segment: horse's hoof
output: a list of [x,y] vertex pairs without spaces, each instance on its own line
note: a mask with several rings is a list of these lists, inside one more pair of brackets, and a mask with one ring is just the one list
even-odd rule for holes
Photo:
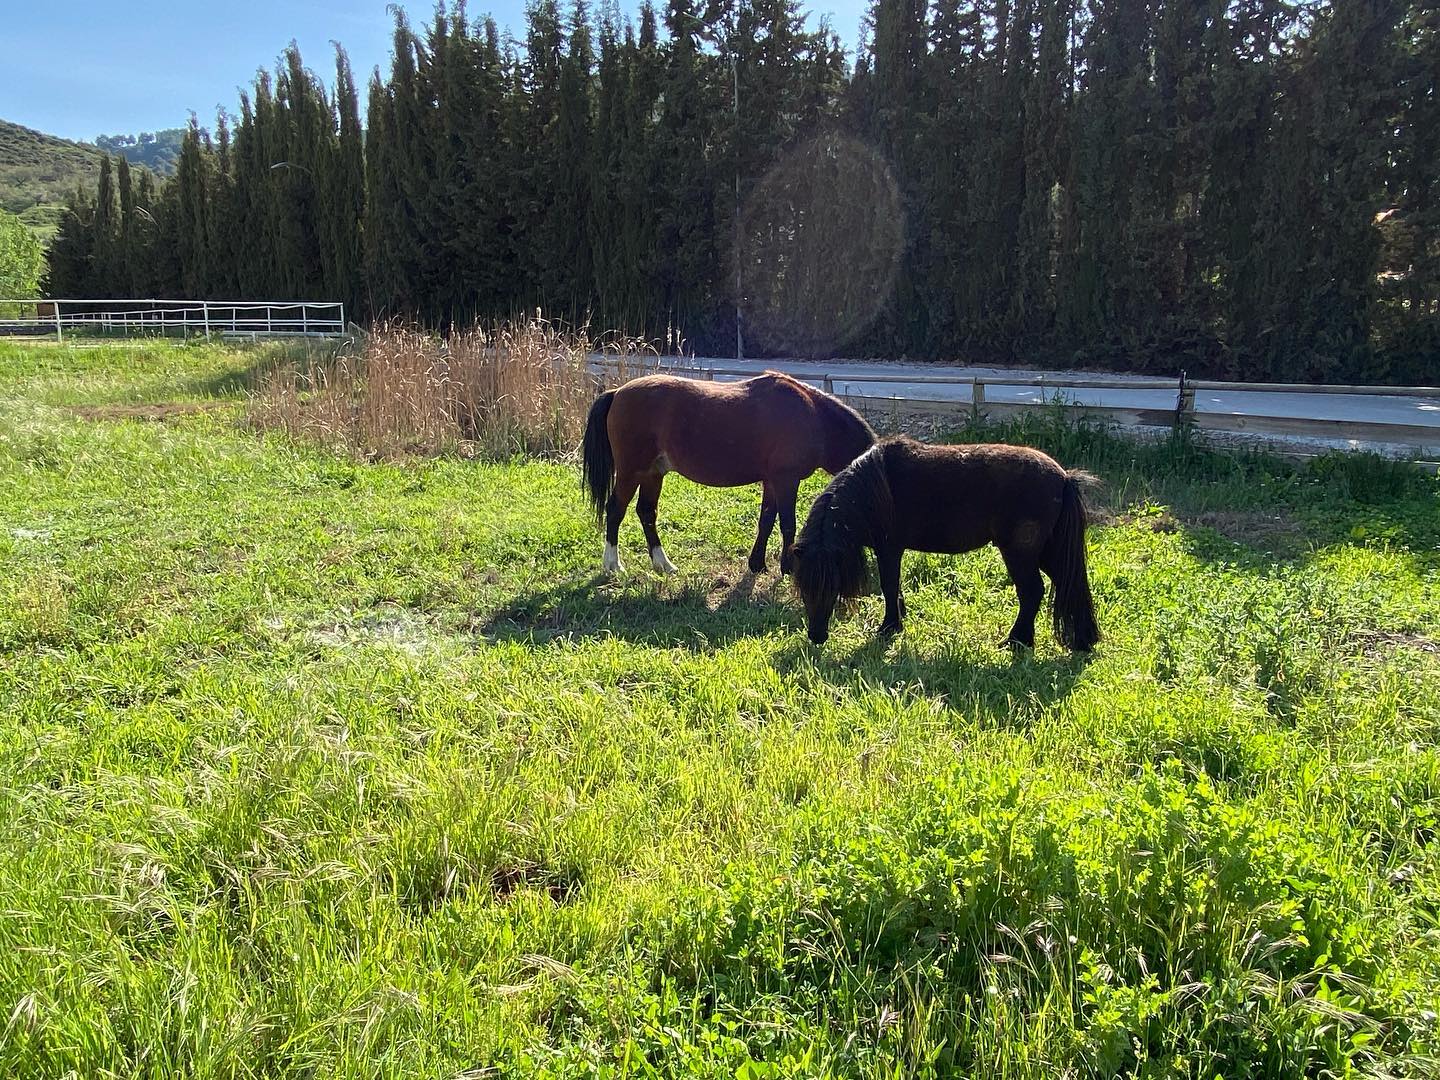
[[1033,642],[1026,642],[1014,637],[1007,637],[1000,645],[1001,648],[1007,648],[1013,651],[1033,651],[1034,647]]
[[882,624],[878,631],[878,636],[883,639],[895,636],[903,631],[903,625],[900,623],[891,623],[887,622]]
[[623,572],[623,567],[618,552],[618,546],[606,544],[602,560],[602,565],[604,572],[612,574]]
[[657,545],[650,553],[653,568],[658,572],[664,574],[675,574],[677,569],[669,560],[662,547]]
[[748,566],[750,573],[758,575],[764,573],[766,569],[766,560],[762,557],[758,558],[751,556],[748,561]]

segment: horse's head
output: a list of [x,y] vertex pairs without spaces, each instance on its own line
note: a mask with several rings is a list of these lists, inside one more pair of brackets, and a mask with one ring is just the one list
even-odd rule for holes
[[833,397],[827,402],[823,468],[832,475],[836,475],[848,466],[876,442],[876,435],[867,422],[853,409]]
[[830,622],[839,598],[858,596],[865,587],[866,570],[863,546],[859,536],[842,513],[835,510],[832,491],[828,489],[818,497],[792,550],[793,563],[792,578],[805,610],[808,636],[814,644],[822,644],[828,639]]

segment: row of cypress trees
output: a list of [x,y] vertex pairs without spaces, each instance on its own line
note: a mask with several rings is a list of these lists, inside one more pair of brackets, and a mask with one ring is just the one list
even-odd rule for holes
[[877,0],[853,68],[829,28],[807,29],[798,0],[674,0],[625,20],[616,7],[532,0],[522,41],[443,3],[419,31],[397,13],[390,72],[371,76],[363,126],[357,89],[342,49],[330,88],[290,49],[209,135],[192,120],[174,179],[158,187],[148,174],[105,162],[96,192],[78,193],[50,255],[54,295],[344,299],[354,313],[413,315],[433,324],[533,311],[653,337],[681,335],[701,351],[732,348],[738,290],[750,351],[1042,360],[1262,378],[1433,379],[1440,348],[1440,17],[1422,0]]

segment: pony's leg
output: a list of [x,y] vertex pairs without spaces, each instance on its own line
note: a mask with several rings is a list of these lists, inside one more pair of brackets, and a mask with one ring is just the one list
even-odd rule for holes
[[1009,572],[1019,600],[1020,610],[1006,640],[1006,644],[1022,646],[1033,649],[1035,640],[1035,620],[1043,601],[1044,589],[1037,558],[1033,553],[1011,549],[1002,551],[1002,556]]
[[618,531],[626,511],[635,493],[638,483],[637,479],[629,474],[622,476],[617,471],[616,484],[606,508],[606,541],[603,559],[603,567],[606,572],[616,573],[623,571],[618,550]]
[[905,605],[901,590],[901,564],[903,556],[903,549],[898,548],[891,550],[877,551],[877,561],[881,588],[886,608],[885,617],[879,630],[883,637],[902,631],[905,612]]
[[637,513],[644,531],[653,568],[658,572],[668,574],[676,572],[676,568],[670,561],[663,550],[657,529],[657,518],[658,504],[664,477],[663,473],[649,476],[640,483],[637,507]]
[[775,486],[778,517],[782,536],[781,575],[791,574],[793,566],[792,550],[796,532],[796,502],[798,491],[798,483]]
[[756,540],[749,557],[748,565],[751,572],[757,574],[762,573],[766,567],[766,550],[775,522],[778,510],[774,493],[770,484],[767,482],[762,485],[762,500]]

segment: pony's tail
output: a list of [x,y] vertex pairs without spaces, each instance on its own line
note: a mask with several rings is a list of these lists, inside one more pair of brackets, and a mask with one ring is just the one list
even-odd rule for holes
[[1043,552],[1044,561],[1053,582],[1053,624],[1055,637],[1064,646],[1074,651],[1089,653],[1100,640],[1088,579],[1085,539],[1087,516],[1079,488],[1081,483],[1091,482],[1087,474],[1069,474],[1065,481],[1060,516]]
[[594,402],[589,412],[582,445],[582,488],[587,489],[597,522],[603,522],[606,507],[614,488],[614,457],[608,431],[608,416],[615,394],[613,390],[601,394]]

